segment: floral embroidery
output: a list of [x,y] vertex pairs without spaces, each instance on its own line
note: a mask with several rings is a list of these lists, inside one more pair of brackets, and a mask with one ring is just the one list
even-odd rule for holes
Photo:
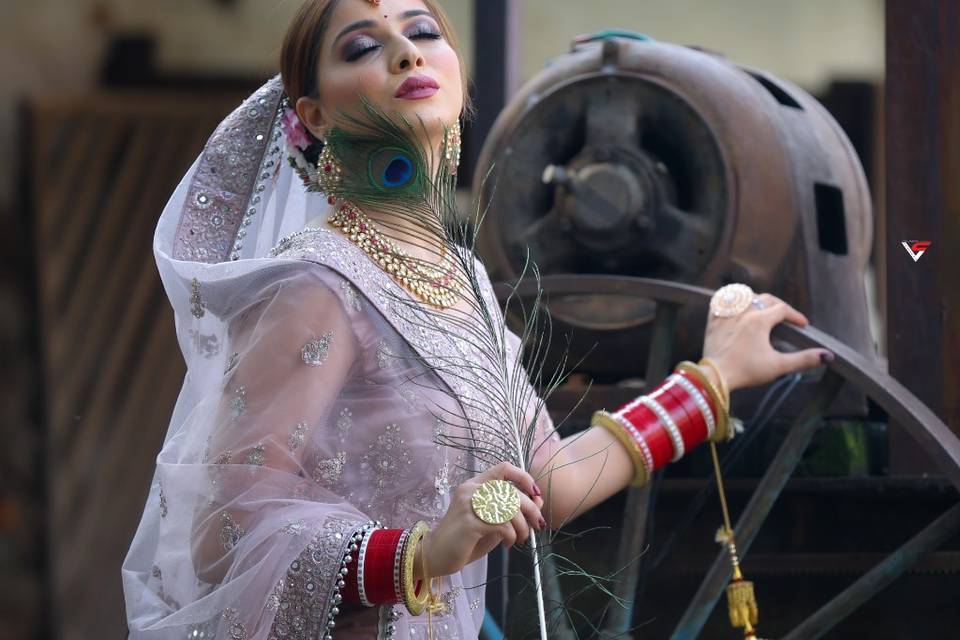
[[220,345],[216,335],[204,335],[192,328],[189,332],[195,351],[201,354],[208,359],[217,355],[220,351]]
[[299,535],[306,530],[306,523],[303,519],[296,521],[288,521],[281,529],[281,533],[288,535],[295,536]]
[[164,518],[167,516],[168,510],[166,497],[164,493],[162,485],[161,484],[159,491],[159,508],[161,517]]
[[251,450],[246,459],[246,465],[263,466],[265,459],[265,447],[261,442]]
[[223,613],[223,619],[228,625],[228,631],[229,637],[233,640],[246,640],[247,636],[247,632],[245,627],[239,620],[239,612],[233,608],[226,608]]
[[348,280],[342,279],[340,281],[340,287],[343,293],[346,304],[347,307],[357,312],[361,311],[361,301],[358,293]]
[[[363,534],[377,524],[373,522],[362,524],[332,517],[325,523],[298,557],[291,562],[281,587],[276,608],[277,612],[268,638],[330,638],[343,599],[340,592],[345,585],[344,577],[348,572]],[[268,606],[273,607],[272,600],[268,600]]]
[[238,352],[233,352],[229,357],[225,365],[224,372],[223,371],[224,378],[228,377],[229,375],[237,365],[239,362],[240,357]]
[[162,579],[162,572],[159,566],[155,565],[153,565],[151,571],[151,573],[153,577],[158,579]]
[[246,392],[245,387],[241,385],[235,390],[232,405],[234,412],[234,418],[238,418],[245,414],[247,406],[246,397]]
[[330,487],[336,485],[339,481],[346,463],[346,452],[339,452],[332,458],[319,460],[313,473],[313,477],[316,482],[325,486]]
[[281,603],[281,598],[284,587],[284,579],[280,578],[274,588],[273,592],[268,596],[266,604],[267,609],[272,612],[276,612],[279,608]]
[[307,342],[301,349],[301,358],[306,365],[313,366],[320,366],[325,362],[328,356],[329,348],[333,338],[333,331],[328,331],[322,335]]
[[228,511],[222,511],[220,514],[220,521],[221,525],[219,535],[219,539],[224,549],[229,551],[236,546],[241,538],[245,534],[245,530],[236,522]]
[[346,441],[348,435],[353,426],[352,413],[349,408],[343,408],[338,417],[336,424],[339,440],[342,442]]
[[376,352],[379,369],[385,369],[392,364],[397,356],[395,352],[390,347],[386,340],[380,340]]
[[304,422],[299,422],[294,428],[287,440],[288,446],[291,452],[295,452],[300,446],[302,446],[305,440],[305,431],[308,425]]
[[200,288],[200,283],[197,278],[193,278],[191,284],[192,290],[190,299],[191,305],[191,312],[197,319],[204,317],[205,313],[205,306],[202,300]]
[[214,464],[219,465],[226,465],[231,464],[232,460],[232,453],[230,450],[226,450],[218,456],[214,462]]
[[378,496],[383,489],[404,476],[412,461],[405,439],[401,435],[400,427],[394,423],[386,426],[384,430],[368,448],[361,461],[360,469],[366,472],[372,471],[375,479],[374,491],[371,500]]

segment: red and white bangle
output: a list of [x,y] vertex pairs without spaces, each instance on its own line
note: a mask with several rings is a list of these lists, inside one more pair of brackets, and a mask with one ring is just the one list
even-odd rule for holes
[[634,463],[635,472],[633,484],[642,486],[655,470],[681,458],[684,454],[708,438],[714,438],[719,424],[725,424],[715,412],[718,404],[705,384],[705,378],[689,370],[690,363],[683,362],[668,378],[649,393],[638,397],[613,412],[599,411],[594,414],[592,424],[606,428],[624,445]]
[[345,602],[370,607],[385,604],[395,604],[402,601],[402,592],[399,587],[399,580],[395,578],[397,564],[396,559],[402,550],[407,529],[388,529],[378,528],[368,533],[361,542],[356,570],[348,573],[342,596]]
[[684,376],[679,373],[674,373],[671,377],[675,378],[676,383],[684,389],[695,402],[705,422],[707,429],[708,439],[713,437],[716,430],[716,422],[712,411],[706,399],[703,394],[697,386]]

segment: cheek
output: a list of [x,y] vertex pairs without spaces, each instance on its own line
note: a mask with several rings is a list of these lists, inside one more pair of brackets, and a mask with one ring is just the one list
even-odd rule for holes
[[462,82],[459,60],[455,52],[450,47],[446,47],[436,53],[431,62],[433,67],[439,76],[444,86],[449,86],[451,89],[448,94],[451,100],[461,104],[463,99]]
[[358,100],[358,96],[362,93],[368,96],[376,96],[383,82],[378,73],[371,70],[365,70],[358,73],[355,68],[326,74],[321,79],[320,90],[327,113],[334,114],[338,108],[343,108]]

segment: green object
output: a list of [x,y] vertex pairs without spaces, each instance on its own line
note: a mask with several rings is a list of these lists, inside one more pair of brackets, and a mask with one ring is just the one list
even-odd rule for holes
[[574,44],[582,44],[599,40],[603,40],[615,37],[626,38],[642,41],[653,41],[653,38],[645,34],[639,32],[621,29],[605,29],[589,34],[583,34],[574,37]]
[[824,476],[861,476],[869,474],[869,450],[867,436],[863,423],[852,421],[830,421],[827,426],[817,434],[811,447],[803,460],[803,470],[807,475]]

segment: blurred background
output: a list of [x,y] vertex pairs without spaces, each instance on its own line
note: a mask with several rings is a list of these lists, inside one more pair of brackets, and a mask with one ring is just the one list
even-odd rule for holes
[[[170,312],[152,259],[152,229],[167,198],[219,121],[276,70],[280,45],[298,0],[5,0],[0,6],[0,254],[0,433],[0,639],[125,637],[119,568],[138,518],[183,372]],[[960,282],[951,252],[960,249],[960,144],[960,61],[960,14],[954,2],[875,0],[591,0],[587,2],[536,0],[443,0],[465,52],[481,114],[466,132],[461,187],[466,202],[498,113],[553,61],[569,53],[575,36],[613,29],[641,32],[661,42],[691,45],[795,86],[817,99],[844,132],[863,172],[868,230],[850,243],[866,241],[865,266],[843,276],[863,285],[859,352],[906,386],[956,433],[960,430],[960,324],[956,304]],[[861,479],[841,487],[799,484],[776,529],[789,549],[820,537],[803,528],[822,520],[824,500],[839,514],[858,503],[871,518],[849,517],[864,535],[889,525],[876,514],[900,513],[925,519],[957,501],[942,460],[932,461],[912,436],[887,427],[886,415],[871,404],[862,425],[826,436],[804,462],[807,475]],[[904,624],[894,629],[882,613],[897,608],[883,602],[835,637],[854,637],[874,617],[873,638],[916,637],[919,620],[960,612],[960,553],[950,547],[908,576],[895,599],[937,593],[926,606],[892,612]],[[787,611],[792,592],[797,600],[797,621],[826,600],[815,581],[838,591],[883,555],[838,565],[820,549],[810,557],[780,555],[756,569],[773,583],[790,575],[820,576],[802,587],[785,588],[777,610]],[[701,548],[701,556],[671,570],[695,588],[714,551]],[[691,489],[680,481],[668,486],[662,509],[681,508]],[[933,240],[926,256],[915,263],[901,246],[903,240]],[[492,260],[492,270],[505,278],[511,273],[510,256]],[[655,620],[670,608],[654,600],[643,620]],[[825,314],[834,320],[845,315],[841,296]],[[690,281],[717,286],[735,272]],[[648,637],[667,637],[669,627],[651,625]],[[859,548],[854,536],[835,550]],[[766,89],[783,104],[774,82]],[[827,278],[810,266],[812,280]],[[704,475],[694,461],[690,476]]]

